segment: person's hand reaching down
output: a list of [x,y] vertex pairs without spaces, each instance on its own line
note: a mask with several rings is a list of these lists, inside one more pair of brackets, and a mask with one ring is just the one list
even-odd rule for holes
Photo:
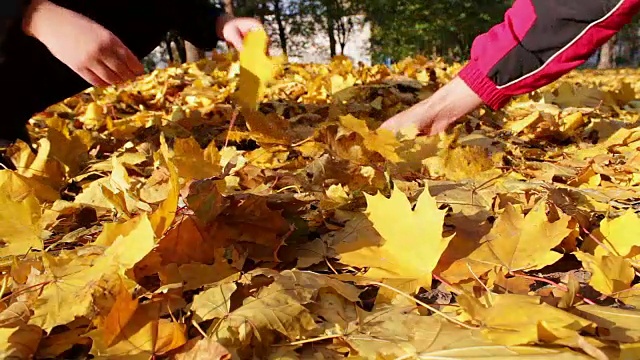
[[250,31],[263,28],[263,24],[258,20],[253,18],[245,17],[236,18],[230,15],[224,15],[219,17],[216,25],[216,29],[218,37],[224,40],[240,52],[242,49],[244,38]]
[[456,77],[427,99],[400,113],[390,118],[381,125],[381,128],[397,132],[414,127],[420,134],[427,135],[434,135],[444,131],[457,120],[483,104],[483,102],[473,90],[469,88],[463,80],[458,77]]
[[23,29],[26,34],[34,37],[43,43],[55,57],[65,64],[93,86],[105,86],[124,82],[144,73],[144,67],[134,54],[110,31],[87,17],[46,0],[33,0],[23,19]]

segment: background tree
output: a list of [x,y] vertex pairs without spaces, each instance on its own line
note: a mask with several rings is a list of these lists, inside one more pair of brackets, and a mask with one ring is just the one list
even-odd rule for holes
[[615,51],[617,40],[617,36],[614,36],[608,41],[600,48],[599,58],[597,68],[600,69],[609,69],[615,67]]
[[294,1],[278,0],[234,0],[233,5],[237,16],[242,16],[257,17],[263,22],[268,33],[277,43],[285,54],[289,52],[289,43],[288,30],[295,17],[294,11]]
[[623,27],[619,33],[615,36],[600,49],[598,60],[598,68],[602,69],[623,66],[638,66],[638,58],[637,54],[640,49],[640,44],[638,40],[638,34],[640,30],[640,13],[633,18],[632,22]]
[[333,56],[344,53],[345,47],[354,28],[361,21],[356,17],[363,14],[366,8],[366,1],[334,0],[301,0],[297,2],[296,12],[300,21],[295,24],[293,33],[304,36],[321,32],[325,33],[328,39],[330,55]]
[[[307,53],[316,50],[310,46],[323,46],[318,50],[332,56],[344,54],[348,44],[362,46],[353,42],[354,36],[364,23],[370,24],[371,38],[363,40],[371,43],[370,55],[374,63],[400,60],[405,57],[419,55],[443,57],[447,61],[464,61],[468,59],[472,43],[476,36],[503,20],[504,12],[513,4],[511,0],[296,0],[213,0],[233,15],[256,17],[263,22],[274,46],[280,47],[285,54],[295,56],[303,50]],[[591,61],[584,65],[605,68],[620,66],[634,66],[638,65],[640,14],[631,24],[627,25],[609,42],[604,45],[594,58],[596,62]],[[175,34],[169,34],[167,40],[173,50],[170,55],[175,62],[196,61],[204,56],[204,52],[183,41]],[[316,41],[319,37],[326,39],[327,48]]]
[[468,56],[473,40],[477,35],[488,30],[492,26],[502,21],[504,13],[513,1],[497,0],[432,0],[428,1],[410,0],[365,0],[367,19],[372,25],[372,54],[375,60],[381,62],[387,59],[398,60],[405,57],[418,54],[443,56],[449,60],[465,60]]

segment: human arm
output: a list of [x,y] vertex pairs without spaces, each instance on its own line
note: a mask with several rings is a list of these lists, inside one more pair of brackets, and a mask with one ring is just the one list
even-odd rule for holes
[[185,39],[201,49],[210,50],[216,47],[218,40],[225,40],[238,50],[241,50],[244,36],[253,29],[258,28],[262,28],[262,25],[257,19],[244,17],[235,17],[226,13],[221,9],[207,0],[191,0],[183,2],[179,12],[171,17],[175,27]]
[[428,99],[386,121],[381,127],[396,131],[413,124],[425,134],[434,134],[444,130],[447,126],[484,103],[494,110],[500,109],[514,96],[533,91],[550,83],[582,64],[600,47],[621,29],[640,9],[640,0],[516,0],[513,5],[505,14],[504,21],[476,38],[472,46],[470,60],[460,72],[451,86],[445,86]]
[[92,85],[99,86],[104,86],[118,83],[132,79],[145,72],[143,66],[133,53],[110,31],[99,24],[83,15],[58,5],[48,0],[31,0],[22,15],[21,22],[23,32],[28,36],[34,37],[46,46],[53,55]]

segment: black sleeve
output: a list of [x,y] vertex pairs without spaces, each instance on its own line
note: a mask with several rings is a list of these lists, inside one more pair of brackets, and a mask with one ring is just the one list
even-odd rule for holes
[[220,16],[225,14],[223,10],[208,0],[189,0],[181,2],[181,6],[177,9],[174,19],[174,27],[184,39],[201,49],[208,50],[215,48],[219,39],[216,33],[216,21]]
[[0,47],[5,41],[9,29],[16,25],[20,26],[22,19],[24,13],[31,2],[31,0],[0,0]]

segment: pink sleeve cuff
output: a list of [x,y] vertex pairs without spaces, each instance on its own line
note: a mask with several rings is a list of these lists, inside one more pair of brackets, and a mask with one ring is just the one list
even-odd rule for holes
[[497,88],[497,86],[478,68],[477,64],[474,60],[470,60],[464,68],[460,71],[458,75],[491,109],[496,110],[500,109],[508,103],[513,96]]

